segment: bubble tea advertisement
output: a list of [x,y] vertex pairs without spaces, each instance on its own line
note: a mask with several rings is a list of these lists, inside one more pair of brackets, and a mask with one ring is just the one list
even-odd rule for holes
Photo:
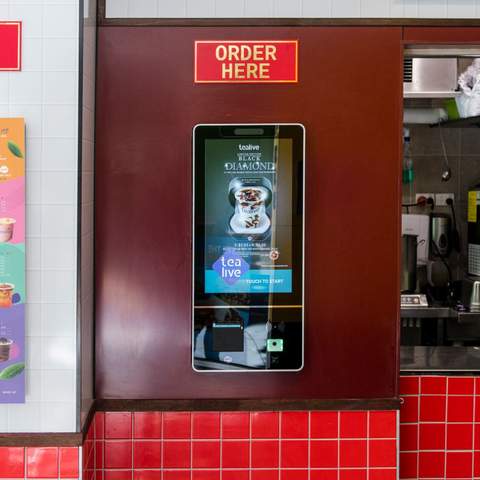
[[25,312],[25,126],[23,118],[2,118],[0,122],[0,403],[23,403],[25,399],[25,380],[24,376],[25,346],[24,332]]
[[292,140],[287,138],[225,139],[206,139],[205,147],[205,293],[292,293]]

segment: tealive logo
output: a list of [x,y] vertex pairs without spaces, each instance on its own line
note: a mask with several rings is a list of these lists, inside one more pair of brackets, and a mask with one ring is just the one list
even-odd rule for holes
[[245,145],[239,144],[238,146],[240,151],[258,151],[260,150],[260,146],[259,145],[255,145],[249,144]]

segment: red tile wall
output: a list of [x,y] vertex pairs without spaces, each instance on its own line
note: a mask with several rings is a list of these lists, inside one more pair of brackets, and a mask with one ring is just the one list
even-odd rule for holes
[[0,447],[0,479],[68,479],[77,480],[79,477],[79,448],[75,447]]
[[97,413],[92,428],[94,446],[89,448],[93,453],[93,468],[96,480],[306,480],[395,480],[397,469],[397,413],[393,411],[341,411],[303,411],[297,412],[117,412]]
[[452,376],[406,376],[400,378],[400,392],[402,399],[400,414],[400,479],[448,479],[463,480],[480,479],[480,378]]

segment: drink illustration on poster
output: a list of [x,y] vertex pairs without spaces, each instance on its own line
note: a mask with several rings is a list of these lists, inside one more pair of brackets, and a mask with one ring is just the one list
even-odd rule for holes
[[25,228],[25,124],[23,118],[0,118],[0,403],[23,403],[25,399],[25,380],[24,376],[25,362]]

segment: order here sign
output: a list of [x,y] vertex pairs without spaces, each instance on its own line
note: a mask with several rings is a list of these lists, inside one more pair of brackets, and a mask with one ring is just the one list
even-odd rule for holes
[[279,40],[263,41],[195,41],[195,83],[296,83],[298,79],[298,40]]

